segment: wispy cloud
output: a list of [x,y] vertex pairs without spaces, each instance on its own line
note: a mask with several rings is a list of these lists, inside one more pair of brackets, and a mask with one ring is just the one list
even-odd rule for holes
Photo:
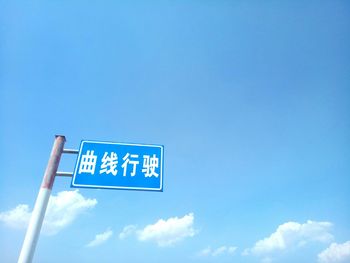
[[134,234],[138,240],[144,242],[154,242],[161,247],[170,246],[188,237],[192,237],[195,235],[195,231],[193,227],[194,221],[194,213],[190,213],[180,218],[176,217],[169,218],[165,220],[159,219],[156,223],[148,225],[142,229],[137,229],[137,227],[133,225],[129,225],[125,227],[119,235],[119,239],[124,239]]
[[[54,235],[72,223],[76,218],[87,210],[94,207],[97,203],[97,199],[88,199],[81,195],[78,190],[73,191],[64,191],[60,192],[56,195],[51,196],[46,213],[43,225],[43,233],[49,235]],[[0,213],[0,221],[11,228],[22,229],[26,228],[30,219],[31,213],[28,204],[20,204],[11,210]]]
[[136,233],[137,227],[138,226],[132,225],[127,225],[129,226],[125,226],[122,231],[119,235],[119,239],[123,240],[124,239],[125,239],[130,236]]
[[202,250],[198,253],[198,256],[203,257],[216,257],[222,255],[232,255],[236,252],[237,248],[238,247],[232,246],[222,246],[215,249],[213,249],[210,247],[206,248]]
[[333,243],[326,249],[319,254],[318,255],[318,262],[323,263],[343,263],[350,262],[350,240],[346,242],[341,244]]
[[98,246],[102,244],[112,237],[113,233],[113,231],[109,229],[104,232],[95,236],[94,240],[93,240],[86,245],[88,247],[94,247]]
[[270,236],[256,242],[254,246],[250,249],[246,249],[243,253],[243,255],[247,255],[251,253],[258,255],[262,255],[297,247],[302,246],[310,242],[330,242],[333,238],[332,234],[329,232],[331,227],[332,227],[332,223],[328,222],[318,222],[310,220],[303,224],[295,222],[287,222],[279,226],[278,227],[275,232],[270,235]]

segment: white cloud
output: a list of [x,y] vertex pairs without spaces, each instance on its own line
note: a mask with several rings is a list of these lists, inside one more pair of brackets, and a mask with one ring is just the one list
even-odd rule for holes
[[113,233],[113,231],[109,229],[104,232],[96,235],[94,240],[93,240],[87,244],[87,247],[93,247],[98,246],[105,242],[112,237]]
[[122,231],[119,235],[119,239],[123,240],[132,235],[136,233],[136,231],[137,227],[134,225],[127,225],[129,226],[125,226]]
[[333,225],[329,222],[318,222],[310,220],[303,224],[295,222],[288,222],[278,226],[277,230],[268,237],[261,240],[257,241],[253,248],[245,251],[245,254],[249,254],[250,252],[257,255],[266,254],[281,250],[285,250],[294,247],[302,246],[308,243],[313,241],[322,242],[330,242],[334,237],[328,232]]
[[344,262],[342,263],[350,262],[350,241],[348,241],[342,244],[333,243],[326,249],[319,254],[318,255],[318,261],[322,263],[337,263]]
[[194,217],[193,212],[181,218],[176,217],[170,218],[166,220],[161,219],[154,224],[146,226],[144,229],[137,231],[137,237],[139,241],[151,241],[155,242],[162,247],[166,246],[170,246],[188,237],[193,237],[195,234],[195,230],[193,229]]
[[26,227],[30,219],[31,213],[29,210],[29,206],[25,204],[19,204],[18,206],[11,210],[5,212],[1,212],[0,215],[0,221],[1,221],[6,225],[12,228],[22,229]]
[[74,191],[63,191],[58,193],[57,196],[51,196],[48,207],[44,222],[43,231],[48,234],[55,234],[62,229],[73,222],[79,215],[83,213],[88,209],[93,208],[97,203],[97,199],[91,199],[85,198],[76,190]]
[[[58,193],[57,196],[53,195],[51,196],[44,220],[42,232],[47,235],[51,235],[55,234],[73,222],[77,217],[88,209],[94,207],[97,203],[97,199],[88,199],[81,195],[78,190],[73,191],[63,191]],[[22,229],[26,228],[30,219],[31,213],[29,210],[29,206],[25,204],[21,204],[11,210],[0,213],[0,220],[6,225],[13,228]]]
[[202,250],[198,253],[199,256],[204,257],[215,257],[226,254],[226,255],[230,255],[234,254],[237,249],[237,247],[231,246],[221,246],[221,247],[214,249],[213,249],[209,247]]

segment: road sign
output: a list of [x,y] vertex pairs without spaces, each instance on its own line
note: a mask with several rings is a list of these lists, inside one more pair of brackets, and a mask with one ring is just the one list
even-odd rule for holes
[[158,191],[163,191],[163,154],[164,148],[160,145],[132,144],[128,143],[118,143],[82,140],[77,160],[74,171],[71,185],[72,187],[101,188],[135,190]]

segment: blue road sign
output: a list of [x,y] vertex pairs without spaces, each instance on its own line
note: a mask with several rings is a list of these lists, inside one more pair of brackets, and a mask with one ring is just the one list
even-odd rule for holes
[[132,190],[163,191],[163,146],[159,145],[132,144],[128,143],[117,143],[83,140],[80,145],[79,152],[75,167],[71,184],[72,187],[100,188]]

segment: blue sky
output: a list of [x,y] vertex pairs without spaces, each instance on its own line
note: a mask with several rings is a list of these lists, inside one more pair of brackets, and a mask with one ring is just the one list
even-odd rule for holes
[[[350,176],[350,103],[350,4],[346,1],[152,1],[105,2],[85,1],[0,1],[0,147],[0,230],[1,262],[13,262],[17,260],[24,237],[27,222],[38,192],[55,134],[66,135],[66,148],[78,148],[82,139],[164,145],[164,193],[109,190],[71,189],[69,178],[56,178],[47,219],[34,256],[34,262],[303,262],[350,262]],[[59,170],[73,171],[75,156],[63,156]]]

